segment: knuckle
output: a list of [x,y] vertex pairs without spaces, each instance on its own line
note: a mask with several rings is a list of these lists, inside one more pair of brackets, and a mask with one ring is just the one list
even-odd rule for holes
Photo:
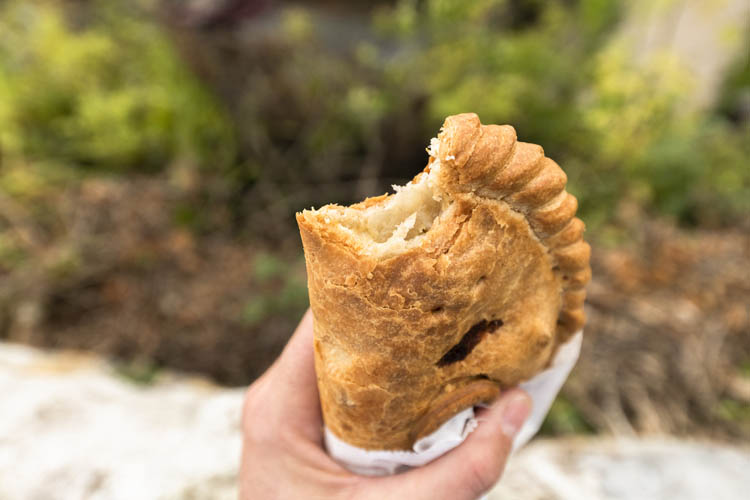
[[469,486],[474,493],[478,495],[490,489],[499,479],[503,469],[504,463],[504,457],[494,449],[487,449],[487,450],[474,456],[468,463],[469,471]]
[[341,500],[363,500],[362,483],[359,477],[353,475],[349,475],[339,479],[336,489],[338,496]]

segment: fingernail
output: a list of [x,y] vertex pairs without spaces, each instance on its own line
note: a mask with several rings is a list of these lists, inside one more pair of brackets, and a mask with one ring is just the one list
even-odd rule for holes
[[531,400],[524,392],[517,392],[509,396],[509,398],[505,403],[502,413],[501,427],[504,433],[509,437],[514,437],[520,429],[531,411]]

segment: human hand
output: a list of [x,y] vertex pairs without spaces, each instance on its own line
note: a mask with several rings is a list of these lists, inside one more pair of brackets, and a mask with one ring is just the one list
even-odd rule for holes
[[351,499],[468,500],[477,498],[492,487],[500,477],[511,449],[512,439],[530,412],[531,400],[525,392],[515,389],[506,392],[487,409],[477,409],[478,428],[471,433],[461,445],[428,464],[394,476],[380,477],[358,476],[346,470],[327,455],[323,445],[323,426],[314,367],[312,316],[308,310],[279,358],[248,390],[245,400],[242,419],[243,447],[239,480],[240,500],[292,499]]

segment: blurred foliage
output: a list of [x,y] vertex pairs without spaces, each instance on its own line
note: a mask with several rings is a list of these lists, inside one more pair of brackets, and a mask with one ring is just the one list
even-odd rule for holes
[[[0,3],[0,280],[0,336],[31,338],[42,344],[83,346],[126,358],[145,353],[165,365],[203,370],[226,382],[245,383],[275,356],[308,302],[303,269],[293,215],[296,210],[329,202],[348,203],[383,191],[420,171],[427,159],[424,148],[448,114],[475,111],[485,123],[512,123],[521,140],[538,143],[565,168],[591,238],[601,246],[621,246],[635,237],[628,229],[647,218],[667,216],[685,225],[727,227],[747,219],[750,209],[750,63],[747,52],[737,54],[711,107],[697,108],[692,97],[695,81],[672,53],[651,53],[639,60],[619,31],[632,3],[612,0],[401,0],[357,3],[332,15],[334,2],[274,6],[275,11],[217,27],[183,22],[167,5],[207,3],[168,0],[8,0]],[[556,401],[544,428],[550,433],[587,432],[591,426],[569,400]],[[126,369],[130,378],[148,381],[152,370],[149,359]],[[746,414],[746,409],[729,402],[715,410],[729,420]],[[62,341],[61,318],[68,322],[70,338]]]
[[728,118],[741,124],[743,123],[746,125],[750,123],[750,51],[746,51],[744,54],[740,54],[728,72],[720,92],[717,107],[718,111]]
[[[695,109],[691,102],[691,79],[677,60],[668,53],[655,53],[636,65],[629,47],[612,35],[625,4],[609,0],[581,0],[577,2],[534,2],[434,0],[419,2],[404,0],[377,16],[381,28],[418,47],[415,51],[406,51],[389,64],[388,69],[402,83],[425,89],[430,97],[427,119],[436,127],[446,115],[475,110],[485,123],[513,123],[521,140],[543,144],[548,155],[563,165],[570,179],[570,188],[579,198],[582,216],[592,226],[615,219],[620,203],[632,201],[650,211],[674,217],[684,223],[731,224],[750,210],[750,125],[731,123],[722,116]],[[736,71],[729,75],[721,106],[728,114],[749,91],[746,53],[740,53]],[[520,20],[511,13],[527,12]]]
[[[235,170],[234,182],[255,201],[252,228],[265,234],[269,221],[290,220],[289,214],[304,207],[334,201],[345,204],[386,190],[391,183],[411,177],[426,161],[422,149],[447,115],[475,110],[485,123],[511,123],[522,140],[543,144],[548,155],[562,164],[569,176],[570,190],[580,198],[580,214],[597,233],[621,222],[623,207],[636,206],[647,213],[670,217],[685,225],[729,226],[744,219],[750,208],[750,122],[735,117],[747,99],[747,54],[740,53],[715,109],[697,109],[692,100],[693,79],[674,55],[665,52],[653,53],[638,62],[626,40],[616,35],[628,4],[611,0],[580,0],[576,1],[488,0],[465,2],[458,0],[403,0],[375,9],[372,34],[326,42],[331,24],[315,10],[296,7],[283,11],[275,34],[251,43],[243,54],[223,59],[219,42],[200,34],[182,52],[233,107],[243,159]],[[273,224],[269,228],[288,235],[288,225]]]
[[269,253],[262,252],[255,256],[253,270],[255,280],[261,284],[266,283],[270,280],[284,275],[287,264],[281,259]]
[[540,432],[544,435],[588,434],[593,432],[594,428],[590,423],[586,421],[581,411],[567,398],[563,395],[559,395],[554,401],[541,427]]
[[159,171],[176,158],[185,157],[200,164],[220,166],[231,161],[233,154],[232,130],[216,100],[202,88],[177,57],[166,36],[155,23],[143,19],[133,7],[120,2],[92,2],[87,16],[74,9],[65,10],[60,2],[40,1],[29,2],[11,1],[0,5],[0,142],[4,163],[18,156],[58,166],[116,172],[129,171]]
[[247,300],[242,310],[242,320],[246,325],[255,326],[274,315],[290,315],[294,317],[300,317],[308,306],[308,292],[306,282],[300,278],[300,271],[304,266],[304,261],[300,259],[291,264],[283,259],[272,254],[264,252],[260,252],[254,257],[252,277],[261,293],[257,293]]
[[125,362],[121,361],[114,364],[115,373],[126,380],[138,385],[142,385],[146,386],[155,383],[160,373],[160,368],[152,360],[138,358]]
[[[226,38],[173,27],[167,30],[143,9],[124,2],[88,1],[86,15],[54,1],[5,2],[0,13],[0,143],[4,166],[19,158],[57,168],[92,169],[104,172],[159,171],[178,158],[209,167],[226,178],[232,195],[225,200],[259,233],[288,234],[289,215],[300,208],[329,201],[349,202],[384,190],[390,183],[413,175],[425,160],[422,148],[447,115],[475,110],[485,123],[513,123],[521,140],[543,144],[548,155],[564,166],[584,217],[592,228],[617,221],[622,205],[634,205],[688,224],[726,225],[738,221],[750,210],[750,121],[743,119],[750,89],[747,54],[739,54],[714,109],[700,110],[691,105],[691,78],[669,53],[656,53],[636,63],[630,47],[613,34],[624,16],[625,4],[613,0],[539,1],[525,0],[402,0],[375,9],[372,36],[360,36],[350,47],[332,46],[313,11],[300,6],[282,10],[276,29],[247,46],[235,40],[241,51],[226,50]],[[202,225],[196,209],[182,206],[175,215],[175,223],[191,227]],[[184,58],[215,92],[216,99],[178,58],[167,32],[171,31]],[[5,167],[0,180],[3,189],[21,191],[8,176],[13,167]],[[5,242],[2,254],[12,261],[14,252]]]
[[732,399],[727,398],[720,401],[716,409],[717,414],[720,418],[746,425],[750,425],[750,404]]

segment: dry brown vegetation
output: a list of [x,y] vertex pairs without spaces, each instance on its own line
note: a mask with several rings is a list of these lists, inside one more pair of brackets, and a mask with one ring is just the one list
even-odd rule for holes
[[633,229],[634,243],[628,249],[605,250],[595,247],[593,264],[594,278],[590,286],[587,310],[589,319],[581,359],[564,391],[593,427],[616,433],[646,432],[651,433],[700,434],[716,437],[750,437],[750,267],[750,234],[740,231],[713,232],[705,231],[683,232],[663,223],[649,223]]
[[[199,202],[164,176],[125,181],[92,179],[59,193],[48,208],[54,208],[56,231],[28,224],[17,228],[37,241],[33,259],[1,276],[2,336],[7,339],[48,347],[92,350],[119,360],[130,378],[147,381],[151,371],[164,367],[203,373],[220,382],[233,385],[248,384],[265,369],[281,349],[305,307],[304,272],[297,236],[293,235],[277,249],[265,248],[231,235],[222,212],[202,207],[214,230],[198,234],[174,224],[173,215],[186,204]],[[589,288],[588,315],[582,358],[562,394],[572,403],[576,416],[595,430],[617,433],[656,432],[750,438],[750,235],[746,230],[685,232],[665,223],[643,223],[633,219],[626,246],[594,245],[594,278]]]
[[[289,7],[285,2],[215,1],[203,17],[181,16],[183,6],[206,7],[206,2],[164,2],[8,0],[0,8],[0,339],[48,347],[92,350],[118,360],[126,377],[147,383],[161,367],[197,372],[229,385],[248,384],[276,357],[306,306],[305,272],[293,212],[332,201],[350,203],[399,183],[424,167],[424,149],[446,115],[476,110],[485,123],[512,123],[524,141],[543,144],[547,155],[563,165],[594,249],[585,341],[580,362],[547,420],[546,432],[664,432],[750,439],[750,110],[750,60],[741,53],[721,77],[716,102],[696,110],[689,74],[657,57],[643,66],[632,64],[615,36],[631,3],[613,0],[473,2],[450,0],[347,2],[328,0]],[[165,6],[152,12],[145,4]]]

